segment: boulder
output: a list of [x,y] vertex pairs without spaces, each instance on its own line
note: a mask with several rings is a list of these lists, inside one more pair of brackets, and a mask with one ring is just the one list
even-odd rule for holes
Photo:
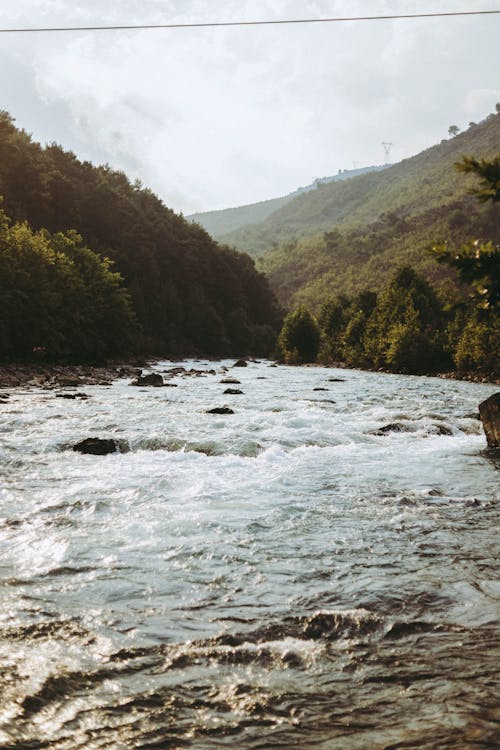
[[240,389],[227,388],[224,392],[224,394],[231,395],[243,395],[243,391],[239,390]]
[[371,432],[370,434],[375,435],[384,435],[395,432],[408,432],[409,430],[404,424],[396,422],[398,423],[391,423],[384,426],[377,430]]
[[500,448],[500,392],[494,394],[484,401],[479,406],[479,412],[483,426],[487,441],[488,447],[493,448]]
[[222,384],[232,384],[237,385],[242,384],[240,383],[242,382],[235,378],[231,377],[227,377],[220,380],[221,385]]
[[74,445],[72,450],[86,454],[99,455],[104,455],[116,452],[119,444],[113,439],[105,439],[93,437],[94,438],[88,438]]
[[164,386],[164,382],[163,378],[160,374],[152,373],[144,376],[140,376],[134,381],[133,381],[132,385],[137,386],[150,386],[159,387]]
[[247,367],[247,362],[243,359],[239,359],[231,366],[236,367]]
[[217,407],[207,410],[207,412],[205,413],[212,414],[223,414],[221,415],[230,414],[234,414],[234,411],[230,408],[225,406],[223,407]]

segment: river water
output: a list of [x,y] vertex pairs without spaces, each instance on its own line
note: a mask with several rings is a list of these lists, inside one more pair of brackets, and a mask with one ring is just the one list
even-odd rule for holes
[[[477,414],[477,404],[499,388],[492,385],[324,368],[272,367],[267,361],[223,372],[230,362],[180,362],[207,374],[173,377],[168,388],[131,387],[130,381],[64,390],[66,394],[86,392],[88,399],[64,399],[43,388],[11,389],[0,409],[0,748],[79,750],[147,748],[371,750],[395,748],[499,748],[500,585],[498,580],[499,460],[487,447]],[[74,453],[71,445],[89,435],[119,439],[121,452],[101,457]],[[242,394],[227,395],[221,378],[238,378]],[[234,415],[207,414],[209,407],[231,405]],[[160,362],[152,370],[163,373],[176,363]],[[400,431],[376,432],[396,422]]]

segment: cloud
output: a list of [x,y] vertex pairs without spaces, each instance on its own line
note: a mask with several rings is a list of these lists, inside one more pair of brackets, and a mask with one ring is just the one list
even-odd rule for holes
[[[480,18],[242,28],[55,34],[5,38],[0,57],[3,72],[0,107],[8,109],[37,139],[58,141],[84,159],[109,163],[150,186],[172,207],[185,212],[236,205],[282,194],[321,176],[358,164],[382,163],[384,157],[381,140],[394,141],[393,156],[401,159],[445,137],[450,121],[462,126],[486,116],[498,100],[498,18]],[[246,19],[367,14],[367,4],[361,0],[225,0],[215,6],[207,0],[124,0],[105,9],[100,0],[74,4],[67,0],[3,0],[4,24],[59,25]],[[400,12],[436,10],[432,0],[406,0]],[[387,13],[395,6],[387,0],[372,0],[369,13]],[[441,0],[440,9],[454,9],[453,0]],[[476,0],[477,10],[488,5],[482,0]]]

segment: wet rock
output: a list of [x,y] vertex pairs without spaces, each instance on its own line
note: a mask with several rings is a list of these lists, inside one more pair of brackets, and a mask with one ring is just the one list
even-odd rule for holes
[[205,413],[212,414],[219,414],[223,415],[228,414],[234,414],[234,411],[230,408],[225,406],[223,407],[217,407],[207,410],[207,412]]
[[345,382],[345,379],[339,378],[328,378],[328,382]]
[[239,359],[231,366],[236,367],[247,367],[247,362],[243,359]]
[[224,378],[220,380],[220,383],[223,384],[241,384],[241,380],[240,382],[238,379],[231,377],[227,377],[229,378]]
[[60,398],[72,400],[80,399],[81,400],[85,400],[89,398],[88,394],[83,393],[79,393],[65,394],[66,393],[58,394],[60,393],[56,394],[56,398]]
[[224,391],[225,396],[226,395],[243,395],[243,391],[242,391],[238,389],[229,388]]
[[94,455],[105,455],[116,452],[119,444],[113,439],[105,439],[93,437],[94,438],[88,438],[78,443],[73,446],[73,451]]
[[410,430],[402,423],[397,422],[395,423],[391,423],[384,426],[377,430],[371,432],[370,434],[375,435],[384,435],[388,434],[393,433],[409,432]]
[[432,432],[435,434],[442,435],[451,436],[453,433],[452,429],[442,424],[434,423],[432,426]]
[[73,387],[77,386],[81,384],[80,377],[75,377],[57,376],[56,381],[59,386]]
[[493,448],[500,448],[500,392],[494,394],[484,401],[479,406],[479,411],[487,441],[488,447]]
[[137,386],[148,386],[159,387],[164,386],[164,381],[162,376],[156,373],[152,373],[145,376],[140,376],[134,381],[133,381],[132,385]]
[[324,387],[317,387],[313,388],[313,391],[327,391],[328,389]]

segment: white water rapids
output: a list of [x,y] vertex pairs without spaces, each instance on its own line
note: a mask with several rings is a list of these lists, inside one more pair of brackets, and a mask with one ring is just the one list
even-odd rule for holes
[[[500,711],[498,685],[500,589],[498,578],[499,458],[487,448],[476,407],[498,387],[484,384],[313,367],[295,368],[252,362],[245,368],[230,368],[231,362],[157,363],[152,369],[162,374],[177,364],[207,372],[166,379],[171,388],[135,387],[122,378],[111,385],[64,389],[8,388],[0,413],[0,747],[69,750],[183,748],[370,750],[397,748],[498,748]],[[107,456],[82,455],[71,450],[77,441],[94,436],[118,439],[121,451]],[[229,405],[235,414],[207,414],[208,408]],[[88,399],[57,397],[84,391]],[[242,390],[242,395],[223,394],[226,387]],[[221,384],[226,377],[237,378],[241,384]]]

